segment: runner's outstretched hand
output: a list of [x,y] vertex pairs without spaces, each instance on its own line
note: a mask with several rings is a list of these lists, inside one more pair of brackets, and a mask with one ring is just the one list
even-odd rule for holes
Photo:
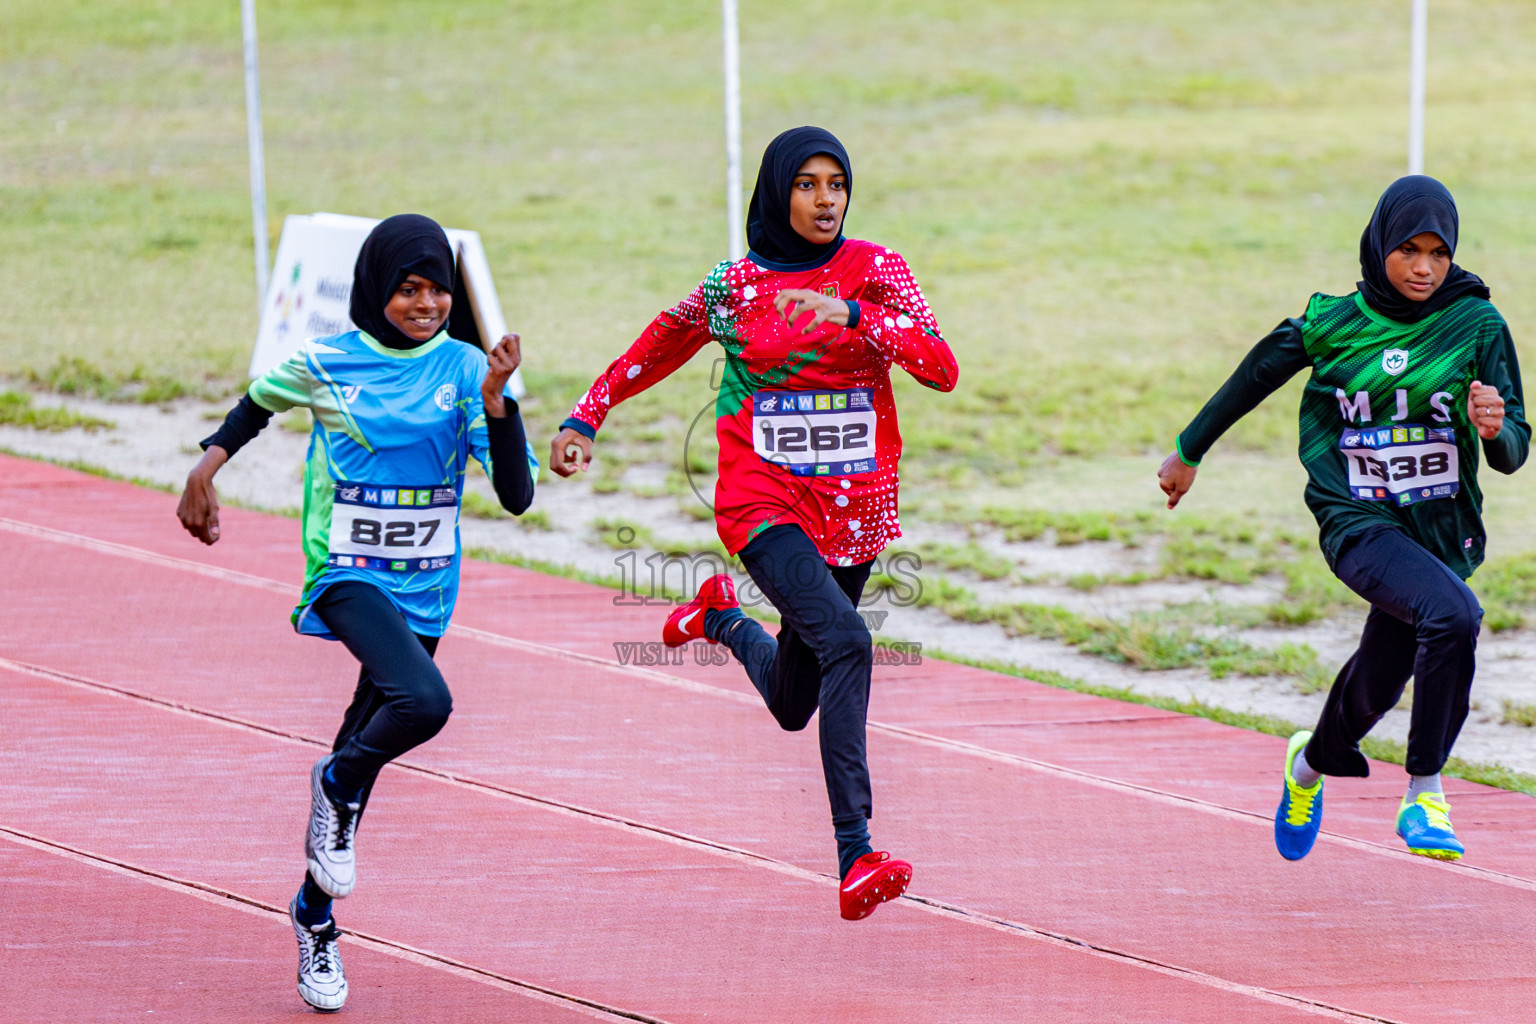
[[512,333],[503,336],[501,340],[488,354],[488,365],[487,372],[481,387],[483,404],[488,417],[500,419],[506,417],[506,411],[503,390],[508,380],[521,363],[520,335]]
[[1505,403],[1495,387],[1474,380],[1469,391],[1468,407],[1469,419],[1478,432],[1479,436],[1486,440],[1494,439],[1501,430],[1505,416],[1504,409]]
[[580,471],[588,470],[592,457],[593,440],[570,427],[561,429],[551,443],[550,467],[558,476],[569,477]]
[[797,319],[808,313],[812,315],[798,333],[803,335],[827,322],[846,327],[849,319],[848,303],[844,300],[807,289],[786,289],[777,293],[774,302],[775,308],[786,322],[793,325]]
[[224,448],[215,445],[209,447],[189,475],[177,509],[178,518],[185,529],[206,545],[213,545],[219,538],[219,505],[213,482],[214,475],[229,458]]
[[1168,496],[1167,509],[1175,508],[1183,496],[1192,488],[1197,472],[1197,467],[1187,466],[1176,452],[1169,455],[1162,464],[1158,472],[1159,484],[1164,493]]

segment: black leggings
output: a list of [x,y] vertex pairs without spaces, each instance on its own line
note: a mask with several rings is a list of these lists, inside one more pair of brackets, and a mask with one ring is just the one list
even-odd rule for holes
[[873,657],[871,635],[856,608],[872,562],[837,567],[829,566],[799,526],[770,527],[755,538],[738,554],[752,579],[781,615],[782,625],[776,641],[754,620],[744,619],[724,641],[745,669],[782,729],[802,730],[820,707],[819,734],[824,776],[835,824],[865,821],[872,815],[872,802],[865,736]]
[[362,665],[357,687],[334,743],[333,776],[343,792],[367,792],[384,765],[435,736],[444,726],[453,708],[449,690],[432,658],[440,638],[415,634],[389,598],[377,586],[357,581],[343,581],[326,588],[314,603],[313,610]]
[[1339,579],[1372,604],[1358,649],[1337,675],[1306,753],[1307,764],[1328,775],[1365,777],[1369,766],[1357,744],[1399,700],[1411,675],[1415,682],[1405,769],[1412,775],[1435,775],[1441,770],[1467,716],[1482,609],[1469,587],[1435,556],[1397,528],[1372,527],[1347,541],[1333,568]]

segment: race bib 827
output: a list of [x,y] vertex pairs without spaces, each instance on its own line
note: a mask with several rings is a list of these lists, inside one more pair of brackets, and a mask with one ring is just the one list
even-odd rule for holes
[[1370,428],[1346,428],[1341,434],[1339,446],[1346,463],[1351,494],[1359,500],[1389,501],[1399,505],[1454,496],[1459,490],[1458,452],[1453,429],[1401,423],[1393,427]]
[[831,391],[807,391],[785,392],[762,390],[752,394],[754,451],[765,461],[781,466],[795,475],[836,477],[874,472],[876,468],[875,449],[876,419],[871,388]]
[[453,564],[455,558],[458,497],[455,488],[439,486],[411,487],[343,482],[335,485],[329,537],[329,564],[340,566],[398,572],[444,569]]

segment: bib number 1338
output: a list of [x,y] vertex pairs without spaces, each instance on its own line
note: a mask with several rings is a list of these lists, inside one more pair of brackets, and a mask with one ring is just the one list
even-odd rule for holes
[[1344,430],[1340,440],[1340,449],[1346,463],[1351,493],[1360,500],[1387,501],[1402,505],[1424,500],[1451,497],[1459,491],[1458,453],[1453,429],[1403,424],[1392,427]]

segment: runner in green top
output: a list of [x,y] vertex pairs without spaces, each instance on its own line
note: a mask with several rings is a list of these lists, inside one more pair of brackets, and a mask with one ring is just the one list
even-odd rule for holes
[[1439,775],[1468,712],[1482,610],[1465,581],[1483,561],[1482,493],[1477,480],[1479,450],[1493,469],[1510,474],[1524,464],[1530,441],[1513,341],[1482,280],[1451,262],[1459,234],[1455,201],[1441,183],[1423,175],[1397,180],[1382,196],[1360,242],[1362,276],[1356,293],[1342,297],[1314,295],[1302,317],[1286,320],[1257,345],[1184,431],[1158,473],[1170,509],[1189,491],[1205,453],[1227,429],[1301,369],[1310,369],[1300,408],[1300,456],[1309,476],[1304,498],[1320,525],[1322,551],[1338,578],[1372,604],[1359,647],[1335,680],[1315,731],[1298,732],[1289,743],[1274,838],[1282,855],[1295,861],[1309,853],[1321,822],[1323,775],[1366,777],[1369,768],[1358,742],[1400,698],[1411,675],[1416,681],[1406,763],[1410,781],[1396,824],[1412,853],[1454,861],[1464,852],[1452,829]]

